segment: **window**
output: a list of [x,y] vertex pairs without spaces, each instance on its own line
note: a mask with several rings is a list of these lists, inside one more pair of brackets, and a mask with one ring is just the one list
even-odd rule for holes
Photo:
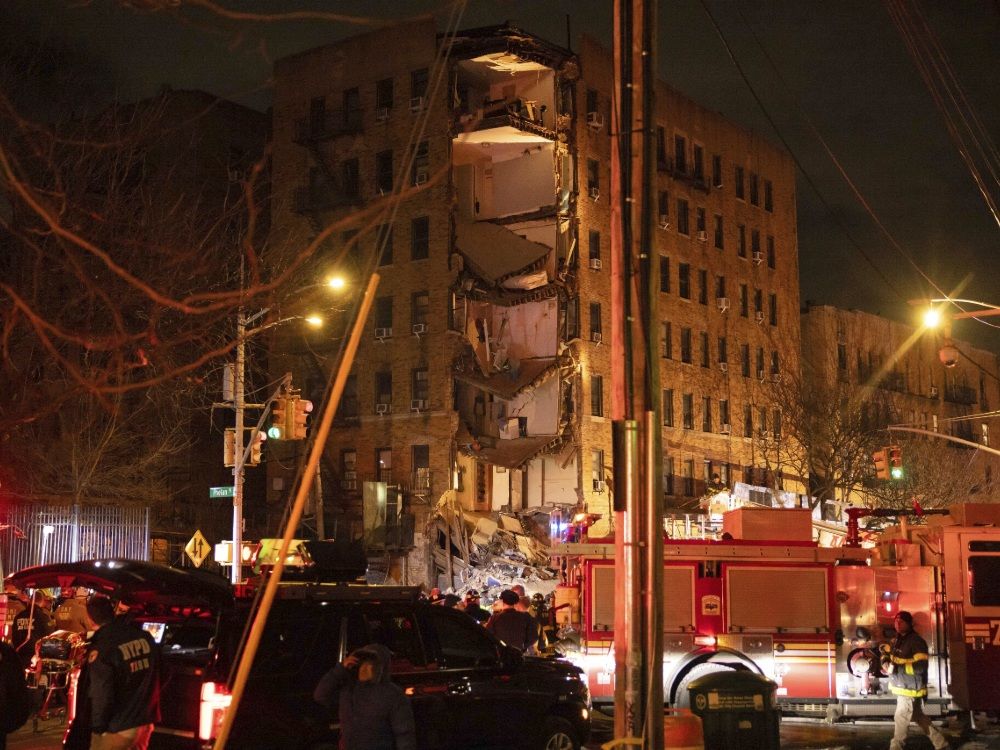
[[663,461],[664,483],[664,493],[667,495],[674,495],[675,491],[675,460],[671,457],[665,457]]
[[745,199],[744,176],[744,168],[741,166],[734,166],[734,172],[735,194],[738,199]]
[[426,95],[428,83],[428,68],[423,68],[411,72],[410,83],[411,109],[418,109],[423,107],[424,102],[422,101]]
[[669,196],[668,191],[662,190],[658,192],[658,220],[661,227],[666,228],[665,226],[669,221]]
[[704,182],[704,155],[703,146],[694,143],[693,148],[693,175],[694,179],[700,182]]
[[592,302],[589,306],[590,318],[590,331],[593,339],[594,334],[600,335],[602,331],[601,314],[601,304]]
[[337,416],[343,418],[354,418],[358,416],[359,412],[359,405],[357,387],[357,379],[356,375],[352,373],[348,377],[345,383],[344,390],[338,407]]
[[344,161],[341,166],[342,178],[342,187],[344,196],[348,198],[357,198],[360,194],[359,171],[359,163],[357,158],[352,158]]
[[674,393],[673,389],[664,389],[662,392],[662,403],[663,425],[669,427],[674,427]]
[[710,355],[709,334],[706,332],[700,332],[701,354],[701,366],[705,368],[710,367]]
[[601,260],[600,232],[596,230],[589,230],[589,260]]
[[847,359],[847,347],[845,343],[838,343],[837,348],[837,355],[838,371],[846,372],[848,368]]
[[769,300],[769,324],[772,326],[777,326],[778,322],[777,301],[777,294],[771,293],[768,298]]
[[599,162],[594,159],[587,159],[587,184],[588,192],[592,195],[600,190],[599,169]]
[[703,233],[707,231],[706,218],[706,210],[702,207],[696,207],[696,229],[699,233],[699,239]]
[[746,232],[746,226],[741,224],[738,227],[738,256],[743,258],[747,257]]
[[689,430],[693,429],[693,396],[689,393],[682,394],[682,427]]
[[684,485],[684,494],[688,496],[693,496],[695,493],[694,470],[694,459],[688,459],[683,462],[682,467],[682,477]]
[[378,254],[380,266],[392,265],[393,260],[393,236],[392,225],[388,224],[380,224],[376,231],[376,247]]
[[587,88],[585,97],[586,113],[589,114],[598,112],[598,92],[594,89]]
[[668,164],[665,141],[665,128],[662,126],[657,126],[656,131],[656,151],[657,169],[664,171],[668,169]]
[[724,231],[723,216],[719,214],[715,214],[714,219],[714,245],[716,249],[724,249]]
[[780,374],[780,360],[779,355],[777,351],[771,351],[771,360],[770,371],[772,375],[776,375]]
[[756,351],[756,372],[759,379],[763,379],[765,370],[764,355],[764,351],[763,347],[758,347]]
[[749,172],[749,181],[750,203],[755,206],[759,206],[759,184],[758,175],[754,172]]
[[776,266],[776,260],[775,241],[773,236],[769,235],[766,238],[766,248],[767,266],[773,270]]
[[760,249],[760,234],[759,230],[754,229],[751,233],[751,250],[753,254],[755,260],[759,257]]
[[575,296],[565,302],[564,339],[568,341],[579,338],[580,334],[580,319],[579,298]]
[[782,428],[781,421],[782,417],[780,408],[774,408],[772,412],[772,435],[775,440],[780,440]]
[[376,407],[381,406],[391,407],[392,401],[392,371],[381,371],[375,373],[374,383],[375,385],[375,401]]
[[748,288],[746,284],[740,284],[740,313],[742,317],[748,317]]
[[450,292],[447,303],[447,312],[448,330],[465,332],[466,317],[464,305],[466,301],[455,292]]
[[713,432],[712,419],[712,400],[709,396],[702,397],[702,432]]
[[764,179],[764,207],[766,211],[773,212],[773,185],[770,180]]
[[374,327],[377,329],[387,329],[391,332],[393,324],[393,296],[377,297],[375,304]]
[[728,399],[721,399],[719,402],[719,416],[721,425],[730,425],[730,412]]
[[376,81],[376,110],[388,110],[393,107],[394,91],[394,83],[392,78],[389,78]]
[[686,144],[686,137],[679,135],[675,135],[674,140],[674,167],[677,172],[683,173],[687,173]]
[[744,406],[744,432],[743,430],[744,437],[753,438],[753,422],[752,407],[749,403]]
[[426,183],[430,177],[429,156],[429,146],[426,140],[417,144],[412,167],[411,182],[412,185],[420,185]]
[[422,400],[426,402],[429,396],[428,368],[415,368],[411,370],[411,398],[415,400]]
[[672,326],[670,322],[661,322],[662,346],[662,356],[666,359],[672,359]]
[[659,258],[659,281],[660,291],[664,293],[670,293],[670,264],[669,257],[661,255]]
[[[469,628],[463,618],[453,617],[445,608],[435,607],[427,607],[422,610],[421,617],[428,617],[432,623],[431,627],[421,629],[432,634],[432,643],[427,644],[431,653],[439,653],[444,667],[448,669],[456,669],[497,666],[499,662],[497,648],[482,628]],[[413,632],[418,632],[414,627]]]
[[750,377],[750,349],[749,344],[741,344],[741,372],[743,377]]
[[310,100],[309,125],[309,132],[311,136],[316,137],[320,136],[324,133],[326,126],[326,103],[324,97],[317,97]]
[[763,300],[762,292],[760,289],[755,288],[754,293],[754,309],[755,313],[759,313],[763,311],[763,307],[762,298]]
[[714,188],[722,188],[722,159],[720,155],[713,155],[712,160],[712,184]]
[[698,273],[699,285],[699,296],[698,300],[700,304],[707,305],[708,301],[708,272],[704,269],[699,269]]
[[758,417],[759,421],[758,428],[761,436],[765,436],[767,433],[767,422],[768,412],[766,407],[760,407],[758,411]]
[[677,232],[684,235],[689,235],[689,209],[688,200],[680,198],[677,201]]
[[686,263],[681,263],[678,265],[679,281],[679,297],[686,299],[691,299],[690,278],[690,265]]
[[360,94],[358,88],[355,87],[350,89],[345,90],[343,94],[343,105],[344,127],[348,129],[356,129],[362,127],[362,113],[360,103]]
[[411,468],[413,476],[413,482],[414,488],[428,490],[431,485],[430,480],[429,445],[425,444],[417,444],[411,446]]
[[340,468],[342,473],[349,472],[356,472],[357,468],[357,454],[356,450],[351,448],[341,450],[340,461]]
[[717,341],[718,359],[718,363],[728,363],[727,340],[726,336],[719,336]]
[[604,451],[599,449],[591,449],[591,466],[593,486],[595,491],[603,491],[603,486],[605,479],[605,472]]
[[429,308],[429,293],[426,291],[419,291],[412,294],[411,301],[411,323],[413,326],[420,325],[427,325]]
[[[991,556],[979,554],[968,556],[968,576],[970,601],[973,606],[1000,606],[1000,556]],[[993,551],[990,547],[980,547],[981,543],[971,542],[970,545],[977,545],[971,549],[976,552]]]
[[686,327],[682,327],[681,332],[681,361],[688,364],[692,363],[692,343],[691,328]]
[[392,150],[389,150],[376,153],[375,176],[375,184],[376,192],[380,194],[387,194],[392,192],[393,186],[393,154]]
[[600,417],[604,416],[603,409],[603,377],[599,375],[591,375],[591,412],[592,416]]
[[429,258],[429,216],[415,217],[411,221],[411,260],[419,260]]
[[716,277],[716,298],[722,298],[726,297],[726,281],[725,277],[720,275]]

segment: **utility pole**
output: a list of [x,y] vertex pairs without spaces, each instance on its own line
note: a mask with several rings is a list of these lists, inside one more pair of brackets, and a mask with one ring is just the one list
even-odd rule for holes
[[243,497],[245,466],[244,457],[245,359],[245,338],[246,328],[249,322],[241,308],[238,312],[236,358],[234,373],[234,396],[235,426],[234,445],[235,449],[233,473],[233,505],[231,565],[231,583],[235,585],[241,583],[242,565],[241,557],[243,522]]

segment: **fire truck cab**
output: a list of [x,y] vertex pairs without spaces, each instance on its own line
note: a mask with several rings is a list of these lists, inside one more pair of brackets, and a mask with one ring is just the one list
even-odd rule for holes
[[[843,716],[891,716],[896,703],[879,668],[879,646],[894,638],[893,621],[899,610],[912,611],[916,630],[927,640],[930,651],[928,713],[936,714],[957,709],[986,710],[1000,708],[1000,683],[987,676],[1000,671],[1000,512],[994,526],[954,525],[967,522],[965,509],[934,520],[934,525],[908,525],[884,533],[876,546],[823,547],[812,541],[811,515],[805,510],[742,508],[726,514],[724,539],[665,539],[664,548],[663,626],[664,630],[664,700],[676,706],[687,705],[687,684],[710,671],[749,669],[776,681],[779,701],[786,712],[836,719]],[[565,580],[558,590],[556,617],[564,632],[577,632],[568,655],[587,674],[594,703],[613,702],[615,577],[613,540],[582,540],[553,547]]]

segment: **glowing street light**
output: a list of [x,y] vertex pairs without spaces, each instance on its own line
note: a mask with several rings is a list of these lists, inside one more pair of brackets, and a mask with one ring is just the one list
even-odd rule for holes
[[341,276],[334,276],[327,279],[326,284],[328,287],[336,291],[340,291],[346,287],[346,280]]
[[324,322],[323,318],[318,315],[311,315],[304,317],[305,323],[314,328],[318,328],[322,326]]
[[943,317],[940,310],[937,308],[931,307],[926,310],[923,315],[923,324],[925,328],[932,329],[938,328],[943,323]]

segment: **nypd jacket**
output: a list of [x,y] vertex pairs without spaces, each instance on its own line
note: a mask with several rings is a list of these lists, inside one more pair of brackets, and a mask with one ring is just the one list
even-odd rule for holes
[[91,719],[91,728],[94,733],[115,732],[155,723],[160,720],[159,701],[159,648],[148,634],[117,618],[96,631],[91,640],[91,647],[87,657],[88,689]]
[[893,694],[911,697],[923,697],[927,696],[928,648],[926,641],[915,632],[911,632],[897,636],[892,645],[890,659],[893,669],[890,680],[890,689]]

